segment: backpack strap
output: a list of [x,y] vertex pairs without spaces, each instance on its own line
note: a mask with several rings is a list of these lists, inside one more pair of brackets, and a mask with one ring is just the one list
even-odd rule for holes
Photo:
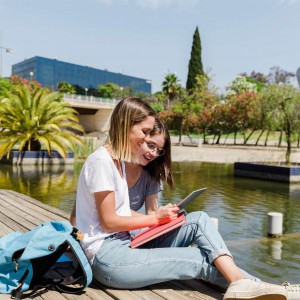
[[[83,272],[84,280],[84,287],[87,287],[91,283],[93,276],[92,272],[91,267],[87,258],[79,242],[71,235],[67,237],[67,242],[70,246],[74,255],[76,256],[79,265],[78,268],[80,266]],[[75,272],[76,273],[77,269]]]

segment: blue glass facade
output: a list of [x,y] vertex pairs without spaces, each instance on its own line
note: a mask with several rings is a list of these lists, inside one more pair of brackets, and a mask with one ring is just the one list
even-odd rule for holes
[[73,85],[77,85],[83,88],[92,88],[97,89],[98,86],[108,82],[117,84],[123,87],[133,87],[134,91],[137,92],[151,93],[151,81],[144,79],[126,75],[115,73],[109,71],[97,69],[91,67],[78,65],[60,61],[56,59],[50,59],[37,56],[12,65],[12,73],[24,78],[39,81],[43,87],[49,87],[57,91],[57,83],[64,81]]

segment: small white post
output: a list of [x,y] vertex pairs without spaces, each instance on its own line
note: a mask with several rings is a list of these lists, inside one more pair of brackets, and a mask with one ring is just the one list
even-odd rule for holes
[[282,235],[282,231],[283,217],[282,213],[274,212],[269,212],[268,215],[268,235],[271,237],[278,237]]
[[218,219],[216,218],[210,217],[211,220],[214,225],[215,225],[217,229],[218,231]]

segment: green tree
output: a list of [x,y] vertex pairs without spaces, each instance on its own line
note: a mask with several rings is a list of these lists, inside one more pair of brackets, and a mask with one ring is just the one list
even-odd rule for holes
[[1,157],[16,148],[21,152],[25,150],[40,150],[43,146],[51,156],[52,150],[56,150],[62,157],[66,157],[67,150],[74,150],[74,144],[83,145],[83,140],[78,134],[83,134],[83,128],[78,122],[75,110],[71,108],[69,104],[63,100],[60,94],[38,87],[32,93],[27,85],[17,86],[12,92],[0,97],[0,157]]
[[1,78],[0,79],[0,95],[1,95],[11,90],[12,89],[12,85],[9,79]]
[[178,95],[179,95],[181,87],[180,86],[178,78],[177,78],[176,74],[172,73],[165,76],[163,83],[162,81],[162,91],[167,97],[168,102],[167,107],[169,109],[172,107],[173,103]]
[[286,148],[286,164],[290,164],[290,158],[292,147],[292,140],[293,134],[299,133],[299,120],[300,116],[299,112],[300,106],[300,93],[298,89],[293,86],[289,84],[284,84],[278,85],[273,83],[264,94],[264,97],[266,97],[267,101],[271,102],[273,110],[270,113],[272,122],[270,125],[273,129],[277,126],[277,129],[282,129],[285,134],[286,138],[287,147]]
[[174,113],[176,114],[180,121],[179,124],[179,130],[178,128],[179,136],[179,143],[181,143],[182,137],[183,132],[185,131],[189,137],[189,135],[190,123],[191,119],[197,115],[200,111],[200,107],[201,107],[199,103],[194,101],[192,96],[184,95],[183,93],[183,97],[181,101],[172,107]]
[[229,96],[233,95],[237,95],[242,94],[246,92],[257,93],[257,87],[256,83],[249,82],[245,76],[241,76],[239,75],[232,81],[226,89],[227,89],[226,95]]
[[121,92],[121,95],[124,90],[119,86],[117,84],[111,83],[108,82],[103,85],[99,85],[97,89],[98,91],[99,97],[105,98],[109,98],[114,99],[112,98],[117,98],[120,94]]
[[62,93],[72,94],[76,94],[76,90],[74,86],[69,83],[65,82],[59,82],[57,85],[58,91]]
[[202,50],[199,31],[197,26],[194,34],[193,37],[193,42],[192,46],[191,55],[188,67],[188,73],[186,87],[187,91],[190,91],[195,87],[196,83],[196,76],[198,75],[202,75],[204,74],[203,70],[202,59],[201,55]]
[[246,131],[252,127],[253,123],[252,119],[250,117],[252,113],[256,108],[256,94],[249,92],[245,92],[243,93],[230,96],[226,103],[226,113],[225,120],[227,120],[227,125],[230,130],[234,132],[234,144],[236,144],[236,136],[239,131],[243,133],[244,139],[244,145],[249,138],[246,138]]

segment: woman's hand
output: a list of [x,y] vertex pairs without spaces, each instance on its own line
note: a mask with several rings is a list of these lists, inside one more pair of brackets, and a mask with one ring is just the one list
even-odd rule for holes
[[157,219],[159,224],[163,224],[171,221],[177,218],[178,214],[179,208],[176,204],[168,204],[165,206],[161,206],[158,210],[156,214]]

